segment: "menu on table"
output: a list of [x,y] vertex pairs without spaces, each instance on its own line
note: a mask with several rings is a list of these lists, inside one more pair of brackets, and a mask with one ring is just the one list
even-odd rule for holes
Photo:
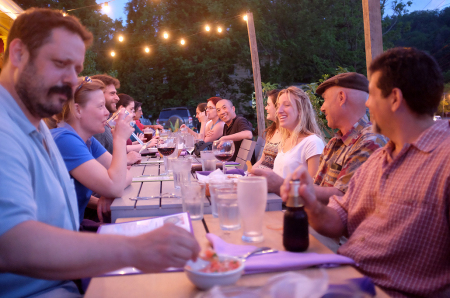
[[[142,220],[122,223],[103,225],[99,228],[97,233],[102,234],[108,234],[128,236],[137,236],[154,230],[162,226],[167,223],[172,223],[192,233],[193,233],[192,224],[188,213],[180,213],[166,216]],[[105,276],[113,275],[117,275],[138,274],[143,272],[133,267],[127,267],[104,274]],[[170,272],[175,271],[182,271],[182,268],[168,268],[164,271]]]

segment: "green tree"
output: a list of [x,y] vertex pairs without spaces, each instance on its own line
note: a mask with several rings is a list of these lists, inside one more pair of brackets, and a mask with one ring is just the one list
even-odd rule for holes
[[111,42],[111,38],[117,30],[122,29],[121,21],[114,21],[106,15],[101,13],[100,6],[93,0],[16,0],[15,2],[25,10],[32,7],[57,9],[67,11],[73,9],[77,9],[67,13],[78,18],[86,28],[94,34],[94,41],[92,47],[87,50],[85,59],[83,75],[91,75],[109,71],[110,64],[109,60],[106,60],[105,51],[109,46]]

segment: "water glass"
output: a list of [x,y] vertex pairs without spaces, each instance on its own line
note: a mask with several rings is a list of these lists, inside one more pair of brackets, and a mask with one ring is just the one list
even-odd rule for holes
[[168,174],[169,175],[173,175],[173,166],[176,161],[179,158],[176,156],[171,155],[166,158],[167,160],[166,166],[167,165],[166,171]]
[[180,189],[181,185],[185,183],[190,183],[191,179],[190,180],[191,174],[191,159],[177,158],[171,162],[173,172],[174,184],[175,189]]
[[216,169],[216,159],[213,152],[210,150],[200,151],[202,167],[202,171],[215,171]]
[[240,221],[240,216],[239,212],[237,196],[237,192],[236,188],[219,188],[221,189],[216,189],[217,193],[217,207],[219,219],[220,226],[222,230],[237,230],[241,228]]
[[181,184],[182,204],[183,212],[188,212],[190,216],[191,220],[200,220],[203,218],[203,214],[204,202],[206,185],[204,182],[194,181],[193,182]]
[[233,181],[229,180],[210,180],[209,183],[209,187],[211,203],[212,213],[213,217],[218,217],[217,204],[217,189],[233,188],[235,185]]
[[242,217],[243,231],[242,241],[250,242],[260,242],[264,239],[262,231],[264,214],[267,202],[267,181],[265,177],[250,176],[252,177],[244,177],[238,178],[237,187],[237,194],[239,211]]

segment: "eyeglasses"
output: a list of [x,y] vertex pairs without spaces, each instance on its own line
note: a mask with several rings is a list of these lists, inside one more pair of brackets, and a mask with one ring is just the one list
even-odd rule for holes
[[206,107],[206,110],[216,110],[216,108],[214,107]]
[[81,89],[83,85],[88,83],[92,83],[92,79],[88,76],[85,76],[83,80],[80,85],[76,88],[75,93],[76,93]]

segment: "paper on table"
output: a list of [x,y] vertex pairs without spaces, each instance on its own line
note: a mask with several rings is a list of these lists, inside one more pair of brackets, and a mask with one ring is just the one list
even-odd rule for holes
[[[278,253],[272,254],[266,254],[252,257],[246,260],[245,265],[245,274],[249,274],[280,271],[297,270],[314,266],[325,267],[333,267],[341,265],[351,265],[356,263],[350,258],[335,254],[300,253],[296,253],[284,251],[279,251]],[[256,247],[251,245],[238,245],[227,243],[219,237],[210,233],[206,235],[206,236],[213,246],[215,251],[218,253],[236,256],[242,255],[256,249]]]
[[[115,224],[103,225],[99,228],[97,233],[102,234],[110,234],[128,236],[137,236],[149,232],[158,228],[167,223],[172,223],[192,233],[193,233],[192,224],[188,213],[180,213],[161,217],[143,220]],[[128,267],[107,273],[104,275],[117,275],[138,274],[143,272],[133,267]],[[180,268],[167,268],[166,271],[180,271]]]
[[150,182],[169,181],[173,181],[173,176],[144,176],[140,177],[134,177],[132,180],[132,182]]

